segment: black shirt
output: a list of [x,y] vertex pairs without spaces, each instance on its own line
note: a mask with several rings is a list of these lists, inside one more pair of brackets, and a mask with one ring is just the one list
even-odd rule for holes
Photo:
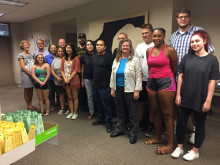
[[85,54],[86,48],[85,47],[83,48],[77,47],[76,50],[77,55],[80,59],[82,55]]
[[84,54],[82,55],[80,61],[81,59],[81,64],[82,64],[84,65],[83,76],[84,79],[92,79],[93,75],[92,77],[92,58],[94,54]]
[[110,79],[112,66],[113,60],[112,55],[106,52],[106,53],[102,55],[98,55],[97,53],[93,56],[92,60],[93,74],[93,87],[96,88],[109,88],[110,83]]
[[183,82],[181,90],[181,106],[192,109],[199,112],[202,112],[202,107],[204,103],[206,100],[208,90],[208,86],[209,80],[218,80],[219,78],[219,64],[217,59],[214,55],[210,54],[206,56],[200,57],[194,54],[189,54],[185,55],[181,62],[181,63],[178,68],[180,73],[183,73]]
[[115,48],[113,54],[113,59],[117,58],[116,57],[118,48]]

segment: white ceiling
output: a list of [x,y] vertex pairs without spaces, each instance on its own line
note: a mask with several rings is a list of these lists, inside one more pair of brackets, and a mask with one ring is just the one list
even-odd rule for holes
[[81,5],[88,3],[95,0],[21,0],[19,1],[24,2],[29,3],[29,4],[23,7],[16,7],[4,5],[0,5],[0,13],[5,13],[5,15],[1,17],[0,16],[0,21],[3,22],[24,22],[41,17],[67,9]]

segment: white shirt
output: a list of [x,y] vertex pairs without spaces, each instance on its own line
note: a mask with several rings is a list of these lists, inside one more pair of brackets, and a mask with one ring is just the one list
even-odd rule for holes
[[154,46],[154,43],[153,42],[149,44],[147,44],[144,42],[138,45],[137,46],[135,52],[135,56],[138,57],[139,60],[141,65],[143,76],[142,81],[147,81],[149,77],[147,62],[146,53],[147,49]]

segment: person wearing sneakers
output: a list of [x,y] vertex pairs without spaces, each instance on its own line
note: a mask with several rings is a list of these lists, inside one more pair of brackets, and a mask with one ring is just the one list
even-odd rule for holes
[[88,103],[89,110],[89,114],[88,119],[92,119],[94,116],[94,110],[95,112],[94,105],[93,92],[92,83],[93,85],[92,76],[92,61],[93,55],[94,55],[96,51],[95,50],[95,43],[91,40],[87,40],[86,43],[86,50],[85,54],[82,55],[81,60],[81,84],[84,89],[85,86],[86,90]]
[[[173,47],[177,52],[178,58],[178,65],[180,65],[181,61],[185,54],[187,54],[190,46],[190,38],[194,31],[198,30],[202,30],[203,28],[191,25],[190,23],[191,17],[191,12],[189,9],[185,8],[182,8],[178,10],[176,17],[177,22],[179,26],[179,29],[171,35],[169,42],[169,45]],[[193,125],[193,132],[192,132],[190,137],[189,142],[190,143],[194,144],[195,130],[196,129],[194,119],[192,114],[191,117]],[[210,43],[208,50],[209,53],[214,52],[214,48]],[[176,117],[177,113],[175,111],[174,116],[174,130],[176,126]]]
[[78,73],[80,72],[80,61],[78,56],[76,56],[76,53],[75,48],[72,43],[68,43],[65,49],[65,55],[61,62],[61,73],[63,77],[64,81],[63,85],[65,90],[66,90],[67,96],[68,98],[69,106],[71,113],[66,117],[67,119],[71,118],[72,119],[76,119],[78,116],[78,107],[79,103],[78,98],[78,90],[80,87],[80,81]]
[[59,47],[58,50],[58,55],[53,61],[51,65],[51,73],[52,73],[54,77],[54,81],[56,93],[60,94],[59,95],[60,109],[58,113],[59,115],[63,114],[65,105],[65,91],[63,87],[63,78],[60,70],[61,66],[61,62],[64,55],[64,49],[63,47]]
[[195,143],[192,149],[186,154],[182,157],[187,161],[191,161],[199,157],[199,150],[204,140],[205,136],[205,122],[207,117],[207,113],[210,109],[212,99],[215,87],[215,81],[219,79],[219,64],[217,58],[213,55],[208,52],[208,45],[210,45],[210,40],[209,36],[207,32],[203,30],[198,30],[193,33],[191,39],[191,46],[189,50],[189,53],[184,56],[180,64],[178,69],[179,73],[177,86],[177,90],[175,102],[178,107],[177,120],[177,128],[176,132],[178,145],[174,152],[170,155],[174,158],[177,158],[184,153],[183,146],[184,139],[186,134],[186,128],[189,115],[193,113],[196,128],[195,133]]
[[144,125],[147,125],[147,131],[146,129],[145,136],[150,138],[154,136],[154,132],[153,115],[148,106],[148,97],[146,87],[147,81],[149,77],[148,70],[146,54],[147,49],[154,46],[154,44],[152,40],[152,36],[153,28],[151,24],[144,24],[142,25],[141,34],[144,41],[144,42],[141,43],[137,45],[135,52],[135,56],[138,57],[139,60],[141,65],[142,71],[142,86],[143,90],[141,91],[140,92],[140,96],[138,100],[139,126],[139,130],[144,130],[144,129],[146,126]]

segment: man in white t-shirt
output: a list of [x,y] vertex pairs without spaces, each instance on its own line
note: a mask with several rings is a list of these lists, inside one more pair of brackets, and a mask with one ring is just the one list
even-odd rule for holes
[[[146,86],[149,75],[148,74],[148,68],[147,64],[146,53],[147,49],[154,46],[154,44],[152,41],[152,36],[153,28],[151,24],[144,24],[143,23],[141,33],[142,31],[142,37],[144,41],[144,42],[138,45],[137,46],[135,52],[135,56],[138,57],[142,68],[143,78],[143,83],[142,81],[143,89],[140,93],[139,101],[138,105],[139,113],[139,129],[142,130],[144,129],[144,124],[145,126],[144,119],[144,105],[146,100],[148,100]],[[151,115],[152,114],[150,111],[145,113],[149,114],[147,117],[148,131],[145,135],[148,137],[152,137],[154,134],[154,128]],[[148,109],[149,111],[149,108]]]

